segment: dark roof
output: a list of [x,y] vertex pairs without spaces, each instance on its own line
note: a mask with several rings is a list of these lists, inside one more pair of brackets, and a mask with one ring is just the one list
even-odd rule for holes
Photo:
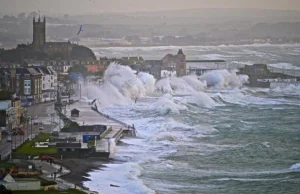
[[214,63],[219,62],[227,62],[224,60],[186,60],[187,64],[189,62],[210,62]]
[[29,73],[32,75],[40,75],[42,74],[38,72],[33,68],[27,68]]
[[94,125],[90,126],[84,125],[86,126],[71,126],[67,128],[63,128],[62,127],[61,132],[71,133],[70,132],[74,133],[75,132],[96,132],[100,134],[102,134],[107,128],[107,126],[105,125]]
[[34,67],[34,69],[38,72],[43,74],[52,75],[53,74],[52,71],[50,71],[47,67],[41,66],[39,67]]
[[76,112],[74,111],[79,112],[81,112],[77,109],[75,108],[70,111],[72,112]]
[[28,68],[16,68],[16,74],[24,75],[25,74],[30,74],[30,71],[29,73]]
[[56,147],[59,148],[81,148],[81,143],[56,143]]

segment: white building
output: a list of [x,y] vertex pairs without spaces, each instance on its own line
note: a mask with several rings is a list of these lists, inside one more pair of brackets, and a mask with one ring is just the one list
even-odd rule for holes
[[55,100],[56,96],[57,84],[57,73],[50,67],[35,67],[36,70],[42,74],[42,102],[51,101]]

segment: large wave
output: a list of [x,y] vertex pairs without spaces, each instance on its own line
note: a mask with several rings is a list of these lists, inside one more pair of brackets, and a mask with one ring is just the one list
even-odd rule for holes
[[114,62],[109,65],[109,66],[105,72],[103,79],[103,83],[99,86],[88,86],[84,88],[87,90],[91,90],[90,94],[94,99],[98,99],[97,104],[100,107],[114,105],[123,105],[134,102],[137,99],[149,96],[162,96],[160,101],[158,102],[157,107],[160,107],[162,115],[171,112],[178,112],[178,111],[186,108],[175,102],[167,96],[163,96],[165,94],[178,95],[187,95],[191,96],[182,103],[195,104],[202,107],[214,107],[216,104],[213,99],[203,92],[209,87],[223,88],[230,87],[239,87],[248,81],[248,77],[244,75],[236,75],[237,71],[219,70],[211,71],[199,77],[195,75],[188,75],[181,77],[171,76],[157,81],[152,75],[144,72],[137,72],[131,69],[130,67],[121,65]]

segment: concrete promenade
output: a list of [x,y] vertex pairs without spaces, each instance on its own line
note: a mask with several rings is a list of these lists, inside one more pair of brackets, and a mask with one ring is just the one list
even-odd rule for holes
[[[72,121],[77,122],[80,126],[87,125],[106,125],[107,127],[107,131],[102,135],[100,140],[96,141],[96,152],[104,152],[109,153],[110,151],[110,145],[112,142],[111,138],[116,144],[123,135],[123,130],[127,130],[132,128],[130,127],[124,123],[113,118],[98,112],[92,109],[88,102],[76,102],[76,103],[69,105],[65,106],[67,107],[61,112]],[[75,108],[80,111],[79,113],[79,117],[71,117],[71,110],[73,109]]]

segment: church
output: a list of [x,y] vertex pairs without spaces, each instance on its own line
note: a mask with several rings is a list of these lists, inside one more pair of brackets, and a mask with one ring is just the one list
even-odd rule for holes
[[69,42],[46,42],[46,18],[44,15],[43,22],[39,15],[37,21],[35,17],[33,19],[33,36],[32,49],[37,52],[43,52],[49,55],[50,56],[54,56],[64,58],[66,58],[70,56],[74,45]]

